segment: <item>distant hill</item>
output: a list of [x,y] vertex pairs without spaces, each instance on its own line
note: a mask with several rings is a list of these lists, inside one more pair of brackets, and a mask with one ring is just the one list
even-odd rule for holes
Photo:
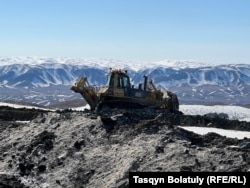
[[214,65],[209,65],[193,62],[186,62],[164,61],[149,63],[128,62],[110,59],[81,59],[59,58],[46,58],[25,57],[21,58],[0,58],[0,101],[19,101],[48,106],[77,99],[81,99],[81,96],[72,92],[69,87],[83,76],[88,77],[89,83],[93,85],[101,86],[105,84],[106,80],[106,75],[110,68],[116,69],[119,68],[128,70],[132,82],[136,88],[138,84],[143,81],[143,76],[146,75],[153,80],[157,87],[163,90],[169,90],[177,94],[181,104],[225,104],[242,105],[249,104],[250,92],[250,65],[244,64]]

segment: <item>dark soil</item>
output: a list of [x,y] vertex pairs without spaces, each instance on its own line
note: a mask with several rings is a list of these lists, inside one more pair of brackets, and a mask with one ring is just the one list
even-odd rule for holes
[[173,114],[160,110],[114,110],[99,114],[90,111],[78,112],[68,110],[53,112],[31,109],[15,109],[8,107],[0,107],[0,187],[21,187],[39,188],[64,187],[70,188],[81,187],[129,187],[128,177],[130,172],[141,171],[180,172],[184,171],[193,172],[245,172],[250,171],[250,139],[236,139],[224,137],[212,132],[202,136],[183,129],[178,126],[189,126],[216,127],[226,129],[250,131],[250,122],[231,121],[217,116],[188,116],[181,113]]

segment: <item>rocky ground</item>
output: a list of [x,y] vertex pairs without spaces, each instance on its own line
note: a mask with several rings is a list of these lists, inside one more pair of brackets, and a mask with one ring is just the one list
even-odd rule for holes
[[37,188],[65,187],[69,188],[86,187],[129,187],[129,172],[141,171],[174,172],[186,171],[199,172],[205,171],[212,172],[245,172],[250,171],[250,139],[245,138],[241,140],[224,137],[214,133],[210,133],[201,136],[183,129],[177,126],[207,126],[227,129],[244,130],[250,131],[250,122],[229,121],[214,114],[203,116],[189,116],[181,114],[171,114],[165,111],[157,110],[135,110],[131,111],[115,110],[100,114],[87,111],[79,112],[67,110],[54,112],[31,109],[15,109],[8,107],[0,107],[0,187],[24,187]]

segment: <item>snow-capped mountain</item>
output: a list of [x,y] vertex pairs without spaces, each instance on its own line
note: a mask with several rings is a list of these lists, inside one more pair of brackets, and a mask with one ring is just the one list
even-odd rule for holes
[[149,63],[128,62],[110,59],[81,59],[59,58],[47,58],[24,57],[20,58],[0,58],[0,101],[12,100],[30,102],[38,104],[47,105],[53,104],[59,102],[81,98],[81,96],[72,92],[69,88],[82,77],[86,75],[90,84],[100,86],[105,84],[106,80],[106,75],[110,68],[114,69],[119,68],[128,70],[132,83],[136,86],[143,81],[143,76],[146,75],[153,80],[156,86],[162,90],[169,90],[177,94],[181,104],[229,104],[240,105],[249,104],[250,92],[250,65],[245,64],[215,65],[207,65],[195,62],[181,61],[164,61]]

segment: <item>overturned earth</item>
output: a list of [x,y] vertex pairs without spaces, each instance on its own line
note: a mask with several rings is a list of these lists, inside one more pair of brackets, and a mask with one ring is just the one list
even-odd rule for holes
[[97,113],[89,111],[74,111],[68,110],[48,111],[32,109],[16,109],[8,107],[0,107],[0,187],[28,187],[32,188],[41,187],[45,188],[56,187],[121,187],[129,187],[129,172],[212,172],[250,172],[250,138],[239,139],[226,137],[213,133],[209,133],[205,135],[199,135],[181,128],[181,126],[197,126],[250,131],[250,123],[227,119],[216,115],[195,116],[185,115],[181,113],[173,114],[163,110],[121,110],[116,109],[102,113]]

